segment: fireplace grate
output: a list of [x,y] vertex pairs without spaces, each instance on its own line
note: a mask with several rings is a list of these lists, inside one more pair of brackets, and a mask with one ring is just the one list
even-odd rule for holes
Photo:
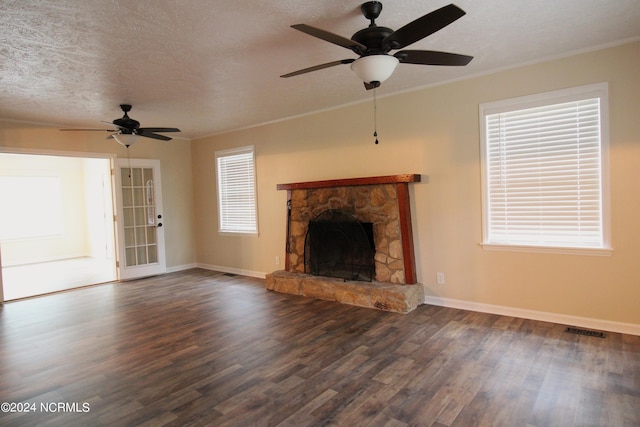
[[598,331],[579,328],[573,327],[567,327],[564,332],[575,334],[594,337],[602,338],[606,338],[606,334],[602,332]]

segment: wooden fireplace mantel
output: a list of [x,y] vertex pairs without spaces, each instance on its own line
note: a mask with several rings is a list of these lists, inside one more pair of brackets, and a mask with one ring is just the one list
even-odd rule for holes
[[[281,184],[277,184],[277,190],[287,190],[287,197],[288,207],[290,204],[293,190],[315,189],[333,187],[344,187],[366,185],[396,184],[399,215],[400,229],[403,255],[405,279],[405,284],[415,284],[417,280],[413,237],[408,184],[421,181],[421,174],[402,174],[396,175],[328,180]],[[289,270],[289,255],[287,252],[285,262],[285,269]],[[289,230],[287,230],[287,239],[289,239]]]
[[379,176],[373,177],[340,179],[319,181],[301,182],[297,183],[279,184],[277,186],[277,190],[309,189],[333,187],[342,187],[364,185],[389,184],[393,184],[421,182],[421,174],[402,174],[400,175]]

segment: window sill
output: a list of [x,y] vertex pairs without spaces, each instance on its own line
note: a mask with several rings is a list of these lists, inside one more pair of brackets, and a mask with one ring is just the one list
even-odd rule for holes
[[219,230],[217,234],[224,236],[255,236],[257,237],[259,233],[257,231],[253,232],[241,231],[223,231]]
[[541,253],[576,255],[599,256],[610,256],[614,253],[612,248],[586,248],[564,247],[540,246],[512,245],[503,244],[481,243],[481,245],[484,250],[495,251],[518,252]]

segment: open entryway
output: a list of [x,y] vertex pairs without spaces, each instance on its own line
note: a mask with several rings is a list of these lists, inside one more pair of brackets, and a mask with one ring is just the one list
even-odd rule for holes
[[2,205],[0,212],[0,246],[3,298],[6,301],[78,287],[117,280],[115,233],[111,168],[112,158],[12,153],[0,153],[0,198]]

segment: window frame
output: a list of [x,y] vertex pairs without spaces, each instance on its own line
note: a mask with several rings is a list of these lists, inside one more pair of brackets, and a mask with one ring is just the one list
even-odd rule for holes
[[[239,235],[258,235],[258,212],[257,189],[257,178],[255,152],[255,145],[246,146],[233,148],[215,151],[215,169],[217,196],[218,230],[219,234]],[[219,160],[220,158],[250,154],[253,177],[252,183],[253,187],[253,221],[255,225],[253,229],[248,229],[232,228],[225,224],[225,220],[223,212],[223,199],[222,195],[223,191],[221,177],[221,166]]]
[[[610,218],[609,156],[609,117],[608,82],[598,83],[536,94],[480,104],[479,109],[480,133],[481,178],[482,206],[482,241],[481,246],[486,250],[495,250],[525,252],[533,252],[607,256],[612,254]],[[539,245],[533,244],[500,242],[491,240],[489,224],[490,220],[490,215],[488,171],[488,154],[487,117],[496,114],[564,103],[594,98],[599,98],[600,116],[600,204],[602,245],[598,247],[589,247],[565,245]]]

